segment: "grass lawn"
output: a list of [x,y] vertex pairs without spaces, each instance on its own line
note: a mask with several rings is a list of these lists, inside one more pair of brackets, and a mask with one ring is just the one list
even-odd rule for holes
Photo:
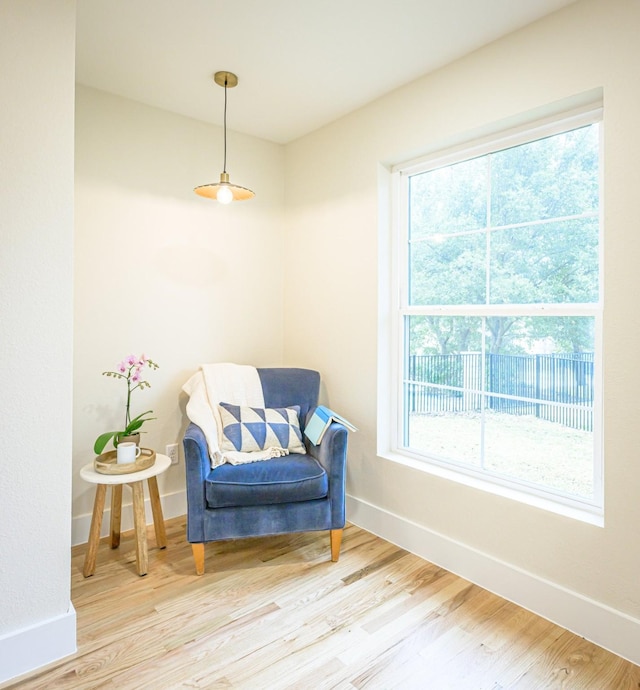
[[[485,468],[512,478],[520,479],[569,493],[576,496],[590,498],[593,493],[593,433],[577,430],[531,416],[519,416],[486,411],[485,416]],[[481,413],[450,413],[414,414],[410,416],[409,427],[410,447],[421,452],[464,462],[480,468],[481,428]]]

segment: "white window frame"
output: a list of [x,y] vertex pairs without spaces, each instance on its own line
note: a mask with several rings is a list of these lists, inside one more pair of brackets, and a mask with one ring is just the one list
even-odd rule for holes
[[492,136],[484,140],[396,165],[391,169],[390,184],[391,199],[390,218],[391,231],[389,284],[390,294],[386,297],[391,335],[389,339],[389,402],[387,412],[388,427],[381,436],[384,440],[380,454],[408,465],[466,484],[596,524],[602,524],[600,518],[604,515],[602,417],[603,269],[603,127],[600,125],[599,278],[599,297],[597,303],[562,305],[509,305],[477,305],[461,308],[465,315],[477,316],[518,314],[535,316],[576,314],[593,317],[595,322],[594,352],[593,455],[593,499],[585,499],[538,487],[521,481],[502,478],[470,466],[460,465],[408,449],[403,446],[403,423],[404,321],[406,316],[451,314],[457,308],[410,305],[407,292],[409,264],[408,257],[408,181],[410,176],[595,123],[603,123],[603,105],[593,103],[578,110],[561,114]]

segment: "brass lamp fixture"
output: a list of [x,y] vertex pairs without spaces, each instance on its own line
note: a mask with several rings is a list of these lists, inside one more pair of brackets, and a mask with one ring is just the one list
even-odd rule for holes
[[195,193],[201,196],[208,198],[215,199],[221,203],[226,204],[232,201],[240,201],[250,199],[254,196],[254,192],[244,187],[232,184],[229,180],[229,175],[226,170],[227,146],[227,127],[226,123],[227,115],[227,89],[235,87],[238,83],[238,79],[236,75],[227,71],[219,71],[214,74],[214,79],[215,83],[224,88],[225,95],[224,104],[224,156],[223,171],[220,175],[220,182],[199,186],[194,189]]

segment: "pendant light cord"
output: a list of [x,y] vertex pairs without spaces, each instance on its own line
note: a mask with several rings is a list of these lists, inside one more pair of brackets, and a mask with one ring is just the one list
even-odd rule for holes
[[229,77],[225,76],[224,91],[225,98],[224,99],[224,154],[223,169],[223,173],[226,173],[227,146],[227,86],[228,78]]

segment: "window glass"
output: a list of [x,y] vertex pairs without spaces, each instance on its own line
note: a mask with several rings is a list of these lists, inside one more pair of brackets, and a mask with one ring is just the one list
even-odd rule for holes
[[600,139],[596,115],[590,124],[563,131],[556,125],[553,133],[465,160],[463,155],[449,166],[411,170],[404,178],[405,228],[399,228],[398,236],[406,239],[399,294],[406,296],[399,310],[402,381],[398,382],[400,401],[398,447],[411,455],[571,501],[601,506],[601,458],[594,441],[600,420],[593,413],[599,407],[596,369],[601,338],[599,181]]
[[555,221],[496,230],[491,233],[490,299],[491,303],[572,303],[597,302],[599,293],[598,266],[599,251],[598,246],[599,224],[597,217]]
[[477,158],[415,175],[410,178],[410,197],[420,201],[410,206],[410,239],[414,240],[430,235],[441,235],[485,228],[487,224],[487,187],[489,182],[486,158]]
[[409,251],[410,259],[410,304],[457,304],[462,300],[469,304],[483,304],[486,300],[486,234],[473,233],[460,235],[441,235],[410,243]]

